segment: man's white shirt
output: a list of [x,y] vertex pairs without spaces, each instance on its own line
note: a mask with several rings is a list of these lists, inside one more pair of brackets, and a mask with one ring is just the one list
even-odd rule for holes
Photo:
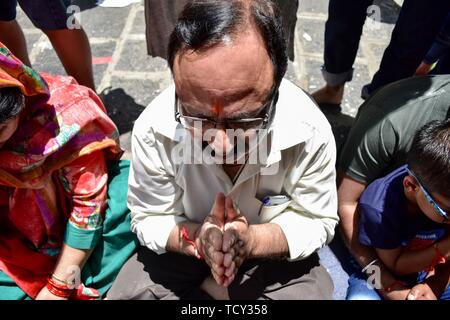
[[[285,234],[289,246],[290,260],[304,259],[332,240],[338,220],[335,164],[336,158],[336,144],[330,126],[326,118],[307,94],[288,80],[283,80],[279,90],[279,98],[268,138],[270,142],[266,160],[259,163],[246,165],[234,185],[219,164],[184,164],[173,157],[183,140],[183,135],[188,134],[174,118],[175,89],[174,84],[156,97],[136,121],[132,135],[132,161],[129,179],[128,206],[131,211],[131,225],[141,244],[160,254],[165,252],[165,247],[170,233],[177,224],[186,220],[201,223],[210,212],[216,196],[220,192],[233,198],[235,203],[251,224],[272,223],[279,225]],[[263,197],[285,195],[292,199],[289,203],[268,207],[263,204]]]

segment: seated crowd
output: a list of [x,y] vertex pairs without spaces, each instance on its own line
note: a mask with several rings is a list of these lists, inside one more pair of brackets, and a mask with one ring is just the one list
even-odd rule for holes
[[78,84],[72,77],[39,74],[17,58],[0,43],[0,299],[68,300],[123,299],[333,299],[333,280],[318,257],[318,250],[331,242],[339,230],[352,255],[344,258],[351,269],[347,299],[450,299],[450,238],[447,234],[450,216],[450,75],[433,75],[409,78],[389,84],[376,91],[361,107],[339,159],[331,126],[310,95],[285,78],[288,60],[282,21],[273,1],[200,1],[189,3],[180,15],[168,47],[168,60],[174,83],[153,100],[135,123],[132,134],[132,162],[122,161],[118,129],[108,116],[102,102],[92,89]]

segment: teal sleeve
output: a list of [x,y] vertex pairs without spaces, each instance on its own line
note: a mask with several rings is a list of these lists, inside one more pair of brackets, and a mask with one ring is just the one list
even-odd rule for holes
[[67,225],[66,231],[64,237],[64,243],[69,246],[76,249],[87,250],[95,248],[102,234],[103,227],[101,226],[95,229],[83,229],[79,228],[74,225],[69,221]]

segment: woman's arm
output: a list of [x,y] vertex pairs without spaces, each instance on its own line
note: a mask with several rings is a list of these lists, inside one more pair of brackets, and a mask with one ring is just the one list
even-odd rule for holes
[[[88,259],[93,250],[84,250],[76,249],[64,244],[60,254],[55,268],[52,277],[53,280],[60,284],[67,285],[71,288],[76,288],[81,282],[81,271],[85,263]],[[35,300],[66,300],[66,299],[53,295],[45,286],[37,296]]]
[[[102,151],[98,151],[91,154],[81,157],[59,171],[57,177],[61,183],[65,197],[69,199],[70,207],[70,216],[66,228],[63,245],[54,270],[52,276],[52,280],[58,284],[67,285],[71,288],[77,288],[81,281],[80,277],[82,269],[99,240],[102,232],[103,216],[107,198],[107,183],[108,177],[105,159]],[[45,286],[38,295],[36,299],[58,299],[60,298],[50,293]],[[61,216],[67,216],[66,213]]]

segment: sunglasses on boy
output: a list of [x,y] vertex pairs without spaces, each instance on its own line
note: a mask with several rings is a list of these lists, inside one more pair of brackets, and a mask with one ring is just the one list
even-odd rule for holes
[[450,220],[449,215],[446,211],[442,209],[439,205],[425,188],[418,178],[414,173],[408,166],[407,170],[410,175],[416,180],[418,184],[425,196],[427,200],[434,208],[437,213],[446,220]]

